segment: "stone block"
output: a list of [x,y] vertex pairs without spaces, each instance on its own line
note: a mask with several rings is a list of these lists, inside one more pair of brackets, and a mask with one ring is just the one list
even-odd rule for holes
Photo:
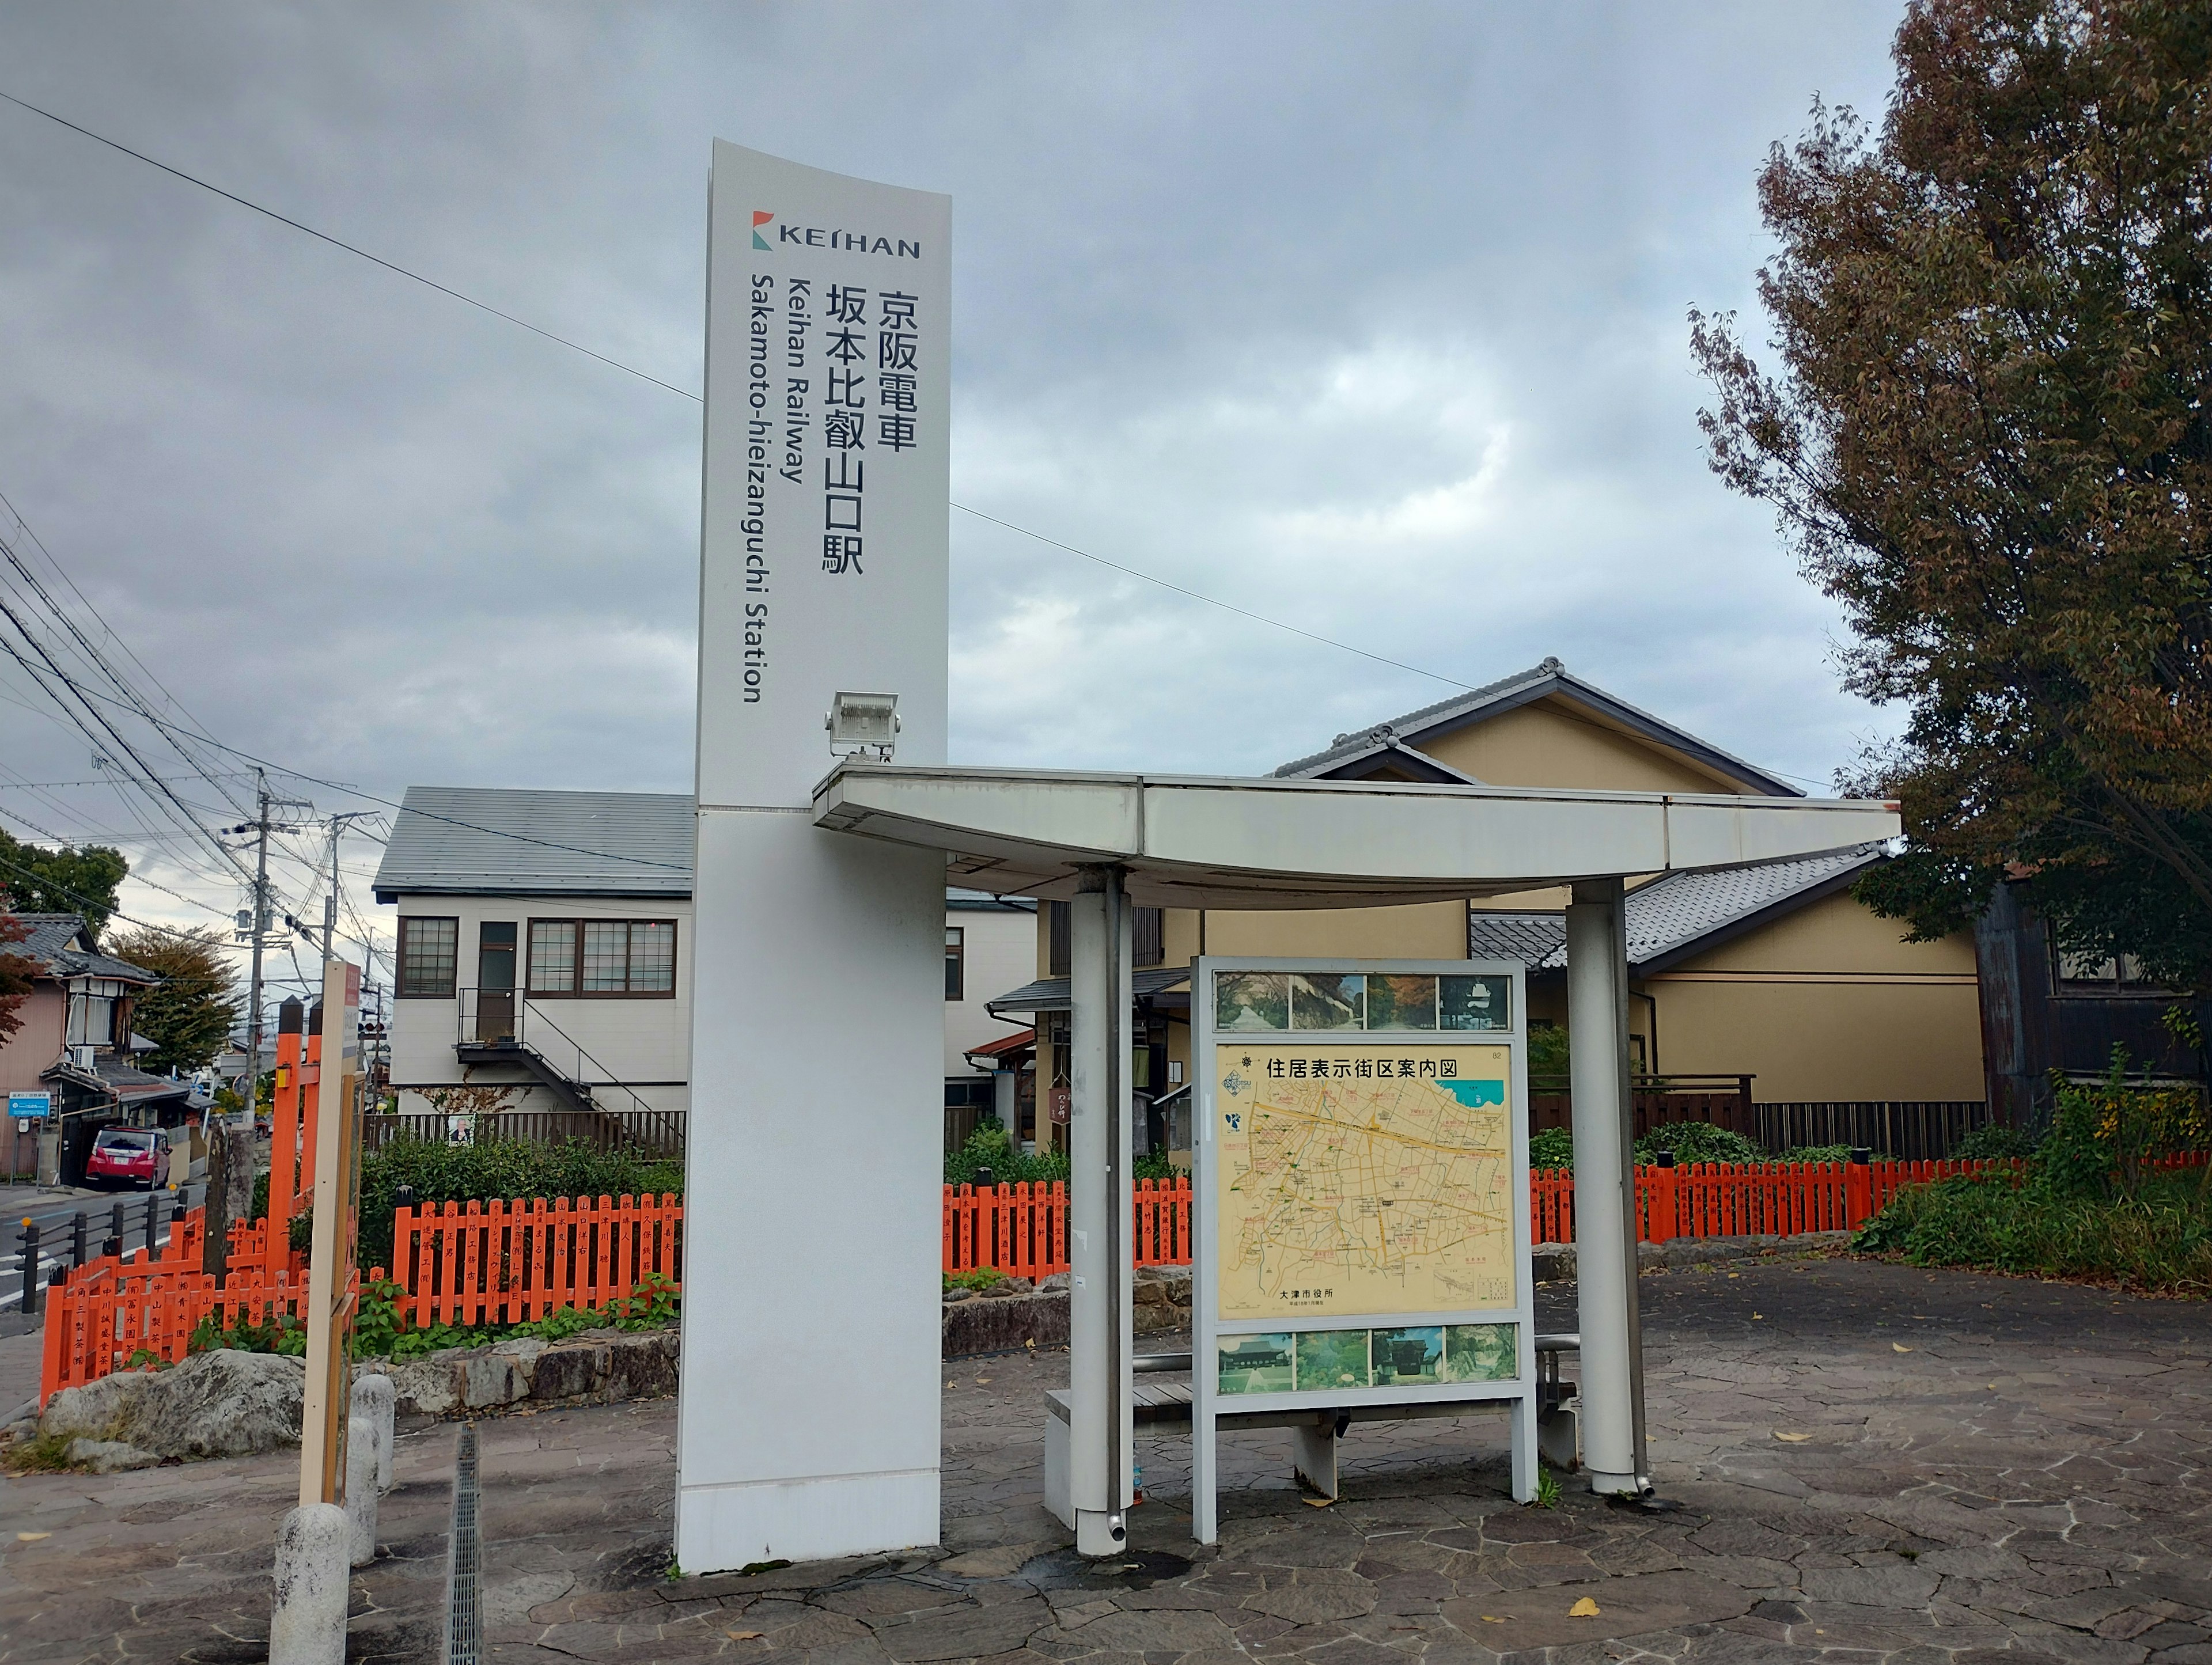
[[298,1358],[219,1349],[192,1356],[171,1369],[122,1371],[53,1395],[40,1419],[41,1434],[126,1444],[161,1459],[193,1460],[258,1454],[299,1443],[305,1380],[304,1362]]
[[97,1475],[157,1467],[161,1458],[125,1443],[80,1437],[71,1440],[65,1451],[66,1461]]

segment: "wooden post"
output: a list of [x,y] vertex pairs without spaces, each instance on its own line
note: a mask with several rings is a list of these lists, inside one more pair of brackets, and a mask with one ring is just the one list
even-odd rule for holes
[[356,1099],[361,969],[342,961],[326,960],[320,1012],[326,1043],[319,1048],[320,1076],[310,1126],[315,1155],[313,1240],[305,1314],[308,1340],[302,1425],[300,1498],[301,1506],[344,1502],[350,1344],[356,1294],[351,1286],[356,1237],[358,1115]]
[[1678,1220],[1675,1157],[1672,1151],[1657,1152],[1656,1166],[1642,1170],[1649,1188],[1647,1239],[1653,1242],[1668,1242],[1677,1235]]
[[1856,1230],[1873,1213],[1869,1149],[1862,1147],[1851,1149],[1845,1175],[1845,1230]]

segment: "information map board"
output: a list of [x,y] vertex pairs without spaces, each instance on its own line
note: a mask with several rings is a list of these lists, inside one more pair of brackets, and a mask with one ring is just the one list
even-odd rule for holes
[[1219,1419],[1311,1410],[1316,1417],[1372,1407],[1445,1401],[1511,1401],[1516,1496],[1533,1488],[1534,1406],[1523,978],[1518,964],[1476,962],[1311,963],[1202,957],[1193,969],[1194,1056],[1200,1101],[1194,1156],[1198,1208],[1194,1275],[1194,1529],[1202,1542],[1214,1537],[1214,1433]]

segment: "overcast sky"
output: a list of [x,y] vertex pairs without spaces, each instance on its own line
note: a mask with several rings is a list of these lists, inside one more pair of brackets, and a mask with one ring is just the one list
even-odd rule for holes
[[[1881,110],[1893,4],[1285,6],[127,6],[0,7],[0,88],[684,388],[700,386],[706,167],[713,137],[955,198],[953,498],[1026,527],[1449,679],[1439,682],[1323,647],[953,513],[951,752],[956,761],[1259,772],[1366,725],[1557,654],[1579,675],[1815,789],[1888,719],[1838,691],[1832,609],[1798,578],[1765,510],[1730,497],[1702,463],[1686,308],[1752,309],[1751,276],[1766,249],[1752,186],[1767,144],[1800,131],[1812,97]],[[393,799],[410,783],[688,790],[691,760],[699,406],[0,104],[0,489],[138,659],[223,742]],[[91,778],[90,748],[14,667],[0,665],[0,819],[20,834],[131,832],[133,862],[202,907],[134,883],[126,905],[149,919],[202,922],[239,902],[210,859],[148,841],[112,788],[13,785]],[[359,901],[375,849],[349,854]]]

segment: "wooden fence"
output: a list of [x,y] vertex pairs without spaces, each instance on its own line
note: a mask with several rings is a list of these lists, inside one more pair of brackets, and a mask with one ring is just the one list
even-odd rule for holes
[[[1064,1182],[988,1186],[945,1185],[943,1198],[943,1271],[953,1275],[987,1267],[1032,1279],[1067,1271],[1067,1203]],[[1139,1180],[1133,1183],[1132,1229],[1133,1261],[1137,1265],[1188,1264],[1191,1257],[1191,1189],[1187,1177],[1166,1181]]]
[[202,1322],[214,1318],[219,1328],[270,1323],[281,1317],[298,1317],[307,1296],[307,1279],[278,1272],[271,1279],[233,1273],[219,1290],[211,1275],[159,1261],[135,1261],[104,1278],[76,1282],[51,1290],[44,1324],[40,1399],[125,1369],[141,1353],[168,1364],[185,1358],[191,1334]]
[[[1758,1123],[1752,1096],[1753,1075],[1676,1077],[1632,1076],[1632,1137],[1639,1139],[1653,1127],[1683,1122],[1706,1123],[1757,1139]],[[1571,1128],[1571,1097],[1565,1077],[1531,1077],[1529,1124],[1531,1133]]]
[[647,1279],[662,1279],[680,1291],[684,1205],[680,1195],[455,1202],[395,1211],[391,1277],[408,1291],[410,1322],[418,1328],[438,1322],[471,1327],[525,1322],[542,1318],[564,1307],[601,1308],[628,1296]]
[[684,1156],[688,1120],[687,1112],[647,1110],[513,1111],[447,1115],[436,1113],[376,1114],[362,1118],[363,1150],[374,1150],[400,1139],[416,1139],[438,1143],[486,1143],[505,1139],[556,1145],[574,1139],[604,1152],[626,1148],[647,1158],[676,1159]]
[[1766,1150],[1778,1152],[1798,1147],[1841,1145],[1869,1149],[1896,1160],[1923,1161],[1948,1158],[1961,1139],[1991,1120],[1984,1101],[1835,1101],[1757,1103],[1755,1137]]

